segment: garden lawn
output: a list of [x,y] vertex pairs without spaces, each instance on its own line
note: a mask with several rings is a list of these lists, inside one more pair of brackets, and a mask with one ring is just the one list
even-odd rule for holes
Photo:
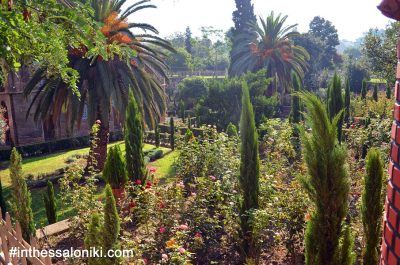
[[[64,168],[68,165],[67,160],[77,155],[86,155],[89,151],[89,147],[85,148],[63,152],[60,152],[43,156],[23,159],[23,166],[22,168],[25,175],[32,175],[36,177],[42,174],[49,174],[54,173],[58,170]],[[7,168],[9,163],[8,161],[0,163],[1,167],[7,169],[0,170],[0,177],[4,188],[10,186],[9,169]],[[121,146],[121,151],[124,152],[125,146],[122,141],[108,145],[110,147],[117,144]],[[144,151],[147,151],[156,148],[154,145],[145,144]],[[169,149],[161,147],[159,147],[166,153]]]
[[179,155],[178,151],[173,151],[168,153],[163,157],[153,162],[149,162],[149,167],[153,167],[156,169],[155,176],[155,177],[159,178],[161,183],[163,183],[175,177],[175,168],[174,164]]

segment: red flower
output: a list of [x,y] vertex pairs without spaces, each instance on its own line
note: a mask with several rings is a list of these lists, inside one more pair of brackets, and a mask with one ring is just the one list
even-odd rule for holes
[[195,235],[195,238],[201,238],[202,237],[200,233],[198,231]]
[[148,259],[147,258],[143,258],[143,261],[146,265],[148,263]]
[[160,202],[159,205],[160,210],[161,209],[165,208],[165,203],[164,202]]
[[165,227],[162,226],[159,228],[159,232],[162,234],[166,232],[166,231]]
[[142,181],[141,180],[137,180],[136,179],[135,184],[138,185],[142,184]]
[[146,185],[146,189],[150,189],[152,186],[151,182],[149,180]]
[[136,203],[133,201],[132,200],[129,204],[129,208],[133,208],[136,207]]

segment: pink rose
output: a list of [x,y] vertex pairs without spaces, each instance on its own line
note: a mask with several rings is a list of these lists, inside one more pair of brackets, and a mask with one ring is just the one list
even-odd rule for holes
[[186,252],[185,248],[181,247],[180,249],[179,247],[179,252],[180,254],[184,254]]
[[166,232],[165,226],[164,228],[163,226],[159,228],[159,232],[162,234]]
[[184,230],[188,230],[189,229],[188,225],[184,224],[181,224],[179,227],[179,229]]
[[168,255],[164,253],[163,255],[162,253],[162,259],[163,261],[167,261],[168,259]]
[[213,181],[217,180],[216,179],[216,177],[214,176],[209,176],[209,178]]

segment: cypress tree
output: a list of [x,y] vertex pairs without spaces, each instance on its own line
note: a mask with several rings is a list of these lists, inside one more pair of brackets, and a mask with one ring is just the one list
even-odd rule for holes
[[181,118],[184,123],[185,121],[185,105],[182,99],[179,104],[180,115],[180,119]]
[[0,180],[0,203],[2,218],[5,219],[6,211],[7,213],[7,208],[6,203],[4,199],[3,191],[1,179]]
[[190,54],[192,54],[192,33],[190,29],[190,27],[186,27],[185,38],[185,47],[186,51]]
[[386,97],[387,99],[391,99],[391,93],[392,95],[391,89],[389,85],[386,85]]
[[350,118],[350,85],[349,78],[347,78],[345,84],[345,103],[344,101],[345,106],[344,119],[346,123],[348,123]]
[[341,244],[340,249],[341,247],[340,254],[341,260],[339,264],[342,265],[351,265],[355,264],[356,256],[354,252],[354,238],[351,232],[351,229],[349,225],[344,225],[343,231],[343,235]]
[[[100,221],[100,215],[96,213],[94,213],[91,218],[88,231],[84,241],[85,247],[88,251],[92,248],[100,249],[102,246],[102,232],[103,228]],[[104,264],[104,261],[99,257],[88,257],[88,265],[100,265]]]
[[126,167],[128,175],[133,181],[141,180],[144,184],[147,177],[144,158],[143,149],[143,125],[141,116],[139,112],[139,108],[133,95],[132,89],[129,92],[129,99],[126,111],[125,125],[124,130],[124,134],[126,150]]
[[155,144],[157,148],[160,147],[160,130],[158,124],[156,124],[155,129]]
[[226,134],[230,137],[238,137],[238,134],[236,126],[230,122],[227,127],[226,132]]
[[381,235],[381,219],[383,210],[382,199],[383,168],[383,163],[381,159],[379,151],[372,147],[367,154],[366,163],[366,173],[364,181],[364,188],[362,193],[361,210],[365,241],[366,245],[363,251],[363,265],[373,265],[378,264],[379,258],[379,247]]
[[258,137],[256,129],[253,108],[251,103],[247,84],[243,81],[242,88],[242,108],[240,122],[241,150],[240,171],[239,181],[242,193],[242,201],[240,207],[241,229],[243,241],[243,249],[246,257],[255,258],[256,253],[255,244],[252,233],[251,215],[250,215],[252,210],[258,209],[259,204],[258,200],[259,192],[259,154]]
[[30,241],[30,237],[34,235],[35,231],[35,228],[31,206],[31,195],[29,191],[25,180],[23,176],[22,169],[22,159],[15,146],[12,150],[10,160],[10,176],[12,188],[13,203],[13,208],[16,219],[19,222],[21,226],[23,238],[28,242]]
[[47,184],[47,191],[44,195],[43,193],[43,199],[45,207],[47,219],[49,224],[52,224],[57,222],[57,213],[55,200],[54,187],[51,181],[48,181]]
[[[116,206],[116,202],[114,197],[112,193],[111,186],[107,184],[105,190],[104,218],[103,235],[102,245],[104,253],[107,253],[108,250],[113,249],[115,250],[119,248],[118,238],[120,231],[120,221]],[[109,262],[106,264],[119,264],[120,259],[116,258],[108,258]]]
[[340,118],[340,114],[336,115],[331,121],[327,112],[320,100],[314,95],[310,93],[301,93],[300,98],[305,102],[307,109],[307,114],[304,116],[310,125],[312,133],[309,134],[302,130],[302,140],[304,156],[308,171],[308,176],[301,179],[304,188],[314,205],[314,209],[308,222],[305,234],[305,256],[307,265],[333,265],[340,264],[340,260],[346,259],[340,254],[340,238],[344,238],[343,226],[348,210],[348,199],[350,183],[345,161],[347,156],[345,147],[338,144],[337,137],[337,128]]
[[103,173],[103,178],[107,184],[108,184],[114,189],[123,188],[128,180],[125,163],[124,163],[122,154],[120,149],[118,145],[110,147],[108,154],[107,159],[104,166]]
[[295,94],[298,93],[301,89],[301,83],[300,79],[297,74],[296,75],[293,71],[292,75],[293,93],[292,98],[291,115],[290,113],[291,122],[297,124],[295,123],[299,123],[301,119],[300,108],[300,102],[299,97]]
[[364,78],[362,81],[361,97],[361,98],[365,100],[366,99],[367,91],[367,82]]
[[378,88],[376,84],[375,84],[373,88],[373,97],[374,101],[376,101],[377,103],[378,99]]
[[[336,72],[335,73],[328,89],[327,105],[328,113],[330,120],[332,121],[334,117],[342,111],[344,105],[343,102],[342,89],[340,77],[338,76]],[[342,131],[343,116],[340,113],[339,118],[337,125],[337,136],[340,144],[341,141]]]
[[173,151],[175,147],[175,137],[174,133],[175,135],[174,121],[172,116],[170,119],[170,146]]
[[191,117],[189,114],[188,119],[188,129],[191,129],[192,126],[191,121]]

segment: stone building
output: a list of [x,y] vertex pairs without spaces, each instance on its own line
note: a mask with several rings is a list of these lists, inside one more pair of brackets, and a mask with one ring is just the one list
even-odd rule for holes
[[[2,114],[6,121],[8,126],[5,137],[5,141],[1,145],[2,149],[8,148],[12,143],[16,146],[21,146],[35,144],[62,139],[89,135],[89,125],[87,124],[86,113],[84,112],[82,123],[79,129],[76,128],[70,135],[67,135],[65,114],[56,125],[51,122],[34,121],[32,110],[28,117],[27,112],[35,93],[31,93],[28,97],[24,97],[23,90],[30,77],[30,72],[26,67],[17,73],[13,73],[9,75],[6,85],[0,87],[0,104],[4,111]],[[121,130],[121,124],[114,119],[114,115],[111,115],[110,128],[110,132]],[[34,110],[35,106],[31,109]]]

